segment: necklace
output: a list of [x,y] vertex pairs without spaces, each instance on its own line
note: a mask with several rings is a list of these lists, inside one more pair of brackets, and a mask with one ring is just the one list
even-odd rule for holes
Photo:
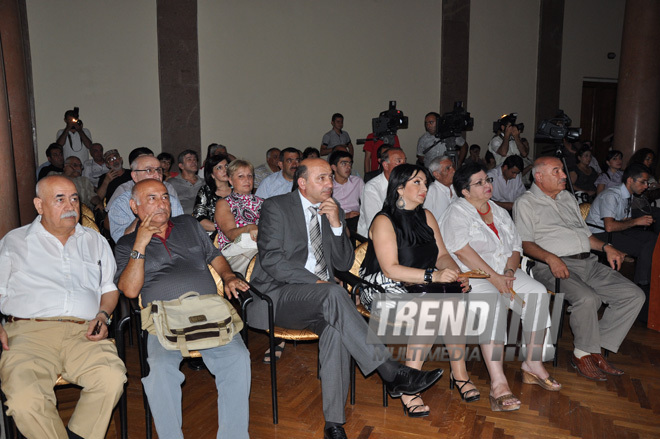
[[488,205],[488,207],[487,211],[483,213],[479,211],[478,207],[477,209],[478,213],[483,216],[487,215],[491,210],[490,204],[486,204]]

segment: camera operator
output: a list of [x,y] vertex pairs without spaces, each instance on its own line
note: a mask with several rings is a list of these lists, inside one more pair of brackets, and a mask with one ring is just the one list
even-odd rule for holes
[[434,158],[446,155],[447,150],[454,150],[460,148],[458,159],[458,167],[462,164],[467,154],[467,145],[465,139],[459,136],[442,139],[436,137],[438,122],[441,116],[435,112],[429,112],[425,117],[424,124],[426,131],[419,139],[417,145],[417,164],[422,164],[428,168],[431,162]]
[[[525,159],[528,155],[529,151],[529,146],[521,140],[520,136],[522,124],[516,124],[517,113],[511,113],[504,116],[494,123],[499,127],[496,134],[489,143],[488,148],[493,154],[495,158],[497,166],[500,166],[507,156],[518,155]],[[508,143],[503,140],[508,138]]]
[[63,147],[64,159],[73,156],[78,157],[82,163],[89,159],[89,150],[92,145],[92,140],[90,131],[83,127],[83,122],[79,119],[78,108],[76,107],[72,110],[67,110],[64,115],[65,128],[58,131],[56,137],[56,142]]

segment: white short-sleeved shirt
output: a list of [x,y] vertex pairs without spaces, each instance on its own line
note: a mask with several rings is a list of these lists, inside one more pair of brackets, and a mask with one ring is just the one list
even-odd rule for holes
[[4,314],[24,318],[53,317],[66,316],[89,320],[93,319],[99,311],[100,300],[103,294],[117,290],[113,280],[117,268],[109,244],[99,233],[77,224],[74,233],[64,245],[41,225],[41,216],[38,216],[32,223],[9,232],[0,242],[0,309]]
[[459,198],[448,207],[441,219],[440,228],[442,238],[447,249],[462,271],[470,271],[469,267],[462,263],[455,253],[468,245],[479,254],[482,259],[497,273],[502,274],[508,259],[515,250],[522,254],[522,241],[508,212],[493,202],[488,202],[493,212],[493,221],[499,233],[499,238],[486,224],[481,218],[475,207],[463,198]]
[[495,158],[497,166],[500,166],[508,156],[514,155],[518,155],[522,157],[522,155],[518,148],[517,143],[513,140],[509,140],[509,148],[506,156],[503,156],[497,153],[497,151],[503,142],[503,137],[500,135],[495,135],[490,141],[487,148],[491,151]]
[[358,222],[358,233],[364,237],[368,237],[368,232],[372,221],[376,214],[382,210],[383,205],[386,195],[388,185],[388,181],[382,173],[370,180],[365,184],[361,199],[360,214]]
[[[83,164],[89,159],[89,152],[86,146],[84,145],[78,132],[69,132],[63,148],[63,156],[65,160],[71,156],[77,156]],[[87,128],[83,128],[83,132],[90,141],[92,140],[91,132]],[[56,141],[61,136],[64,130],[60,128],[56,135]]]
[[424,205],[424,208],[431,212],[439,223],[440,219],[450,203],[451,203],[458,198],[452,187],[446,186],[438,181],[436,179],[429,187]]
[[513,202],[526,191],[524,184],[523,185],[521,174],[519,174],[513,179],[507,181],[504,177],[502,173],[501,165],[488,171],[487,175],[493,178],[492,200],[500,202]]

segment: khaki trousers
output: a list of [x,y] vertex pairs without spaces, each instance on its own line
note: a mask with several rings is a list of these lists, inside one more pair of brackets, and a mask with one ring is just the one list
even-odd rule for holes
[[89,341],[85,335],[88,329],[88,323],[18,321],[4,325],[9,337],[9,350],[2,353],[0,360],[0,378],[3,391],[7,398],[7,414],[13,417],[18,429],[28,438],[68,438],[67,433],[56,407],[56,400],[53,388],[59,374],[69,382],[82,387],[81,396],[68,425],[69,430],[86,439],[101,439],[105,437],[112,411],[121,396],[126,378],[126,369],[111,341],[105,340],[97,342]]

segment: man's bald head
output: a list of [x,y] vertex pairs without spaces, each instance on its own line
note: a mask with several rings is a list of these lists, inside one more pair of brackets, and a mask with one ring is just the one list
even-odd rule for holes
[[165,224],[170,219],[171,213],[171,206],[168,191],[164,184],[161,181],[153,179],[146,179],[136,183],[132,189],[131,194],[130,206],[133,212],[144,222],[151,215],[151,224],[158,226]]
[[133,160],[131,164],[131,170],[132,168],[131,177],[136,183],[147,179],[153,179],[158,181],[162,181],[162,169],[159,161],[156,157],[147,155],[142,155]]
[[547,195],[553,198],[560,192],[566,188],[567,176],[563,169],[563,165],[562,161],[555,157],[545,156],[535,160],[532,172],[535,184]]

